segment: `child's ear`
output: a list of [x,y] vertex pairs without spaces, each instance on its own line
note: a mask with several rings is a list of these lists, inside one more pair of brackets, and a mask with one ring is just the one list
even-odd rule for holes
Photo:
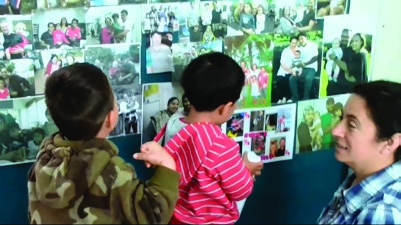
[[220,106],[219,114],[223,116],[228,118],[231,117],[232,113],[235,109],[235,103],[230,102],[228,103]]
[[110,111],[106,117],[105,124],[107,128],[112,128],[112,130],[117,122],[118,118],[118,113],[117,113],[113,110],[111,111]]

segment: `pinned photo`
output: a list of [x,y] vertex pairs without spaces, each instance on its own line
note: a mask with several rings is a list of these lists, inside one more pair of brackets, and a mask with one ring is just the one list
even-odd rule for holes
[[86,43],[86,36],[85,9],[83,8],[62,8],[64,9],[44,10],[37,10],[33,16],[32,21],[35,33],[34,36],[34,50],[60,48],[64,49],[77,48],[82,48]]
[[241,112],[243,113],[234,113],[231,118],[226,123],[226,135],[231,138],[233,138],[242,137],[244,132],[244,125],[245,113]]
[[277,123],[277,115],[278,117],[277,113],[272,113],[274,114],[266,114],[265,125],[265,130],[269,132],[274,131],[276,131]]
[[115,44],[113,45],[104,45],[90,46],[86,48],[85,55],[85,61],[89,63],[93,64],[101,69],[108,77],[112,86],[130,85],[134,85],[140,84],[140,44]]
[[1,99],[14,98],[18,98],[35,95],[34,74],[34,65],[32,59],[15,59],[17,60],[3,61],[0,62],[0,83],[4,83],[3,88],[0,87],[0,91],[3,98]]
[[316,18],[322,18],[326,16],[339,15],[348,14],[349,12],[349,8],[350,0],[317,0]]
[[277,127],[276,132],[278,133],[282,132],[286,132],[290,131],[290,128],[294,118],[292,118],[292,108],[285,108],[283,107],[277,111]]
[[254,131],[264,131],[264,124],[265,110],[256,110],[258,111],[253,111],[251,112],[250,121],[250,127],[249,131],[253,132]]
[[90,7],[85,14],[85,19],[87,24],[86,29],[86,45],[110,44],[125,43],[141,43],[141,34],[140,30],[141,24],[141,5],[131,5],[129,7],[121,5],[118,6]]
[[75,8],[82,8],[85,6],[85,2],[88,2],[89,4],[89,1],[83,0],[36,0],[37,9],[56,9]]
[[146,68],[147,74],[152,74],[166,72],[170,72],[174,70],[173,60],[171,47],[173,43],[173,37],[171,33],[164,33],[154,32],[147,36],[146,49]]

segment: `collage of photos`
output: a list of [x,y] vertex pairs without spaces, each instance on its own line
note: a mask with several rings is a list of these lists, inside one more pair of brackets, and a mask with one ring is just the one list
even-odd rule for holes
[[148,142],[153,140],[156,136],[166,124],[173,115],[180,116],[185,112],[189,112],[189,106],[188,101],[183,94],[183,89],[174,84],[170,82],[166,83],[152,83],[143,85],[143,113],[144,117],[142,121],[142,143]]
[[285,105],[246,110],[244,109],[235,111],[231,119],[221,126],[226,135],[232,138],[240,145],[241,153],[247,152],[253,155],[252,157],[257,156],[265,163],[273,162],[292,159],[294,146],[296,108],[296,104],[289,104]]
[[11,100],[0,101],[0,165],[6,165],[13,163],[24,162],[34,160],[39,150],[39,147],[42,141],[46,136],[55,132],[58,130],[46,109],[45,100],[43,96],[36,97],[30,97]]
[[297,132],[295,153],[299,154],[321,150],[326,150],[334,148],[335,145],[334,138],[331,133],[332,129],[341,121],[344,106],[350,94],[344,94],[323,98],[298,102],[297,117]]

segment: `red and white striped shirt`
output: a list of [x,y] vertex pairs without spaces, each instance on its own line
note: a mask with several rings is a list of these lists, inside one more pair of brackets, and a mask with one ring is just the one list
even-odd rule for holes
[[[239,153],[239,146],[235,141],[225,135],[217,125],[209,123],[196,123],[187,125],[176,134],[164,147],[175,159],[177,167],[177,171],[181,173],[181,178],[179,186],[179,198],[174,213],[174,219],[186,224],[233,224],[239,219],[239,213],[235,202],[246,198],[251,194],[253,187],[253,180],[249,171],[245,166]],[[163,135],[165,128],[156,136],[155,141],[159,141]]]

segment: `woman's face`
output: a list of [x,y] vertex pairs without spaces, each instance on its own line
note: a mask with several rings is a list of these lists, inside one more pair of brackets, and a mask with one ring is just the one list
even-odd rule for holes
[[244,12],[247,13],[251,13],[251,5],[249,4],[245,4]]
[[263,14],[264,12],[263,13],[263,9],[260,5],[257,9],[258,11],[257,10],[258,14]]
[[112,22],[110,18],[107,18],[105,21],[106,26],[111,26]]
[[179,101],[176,99],[171,102],[170,103],[168,106],[168,110],[173,113],[175,113],[178,109],[179,105]]
[[4,80],[0,80],[0,87],[2,90],[5,86],[5,84]]
[[72,27],[77,27],[77,21],[75,19],[72,23]]
[[377,132],[377,128],[368,114],[369,109],[367,107],[364,99],[358,95],[352,94],[348,100],[344,108],[344,119],[331,131],[336,141],[336,148],[335,155],[338,161],[345,163],[355,170],[359,168],[365,168],[377,164],[377,160],[380,156],[381,152],[385,146],[383,142],[378,142],[376,136]]
[[290,6],[289,8],[288,6],[284,8],[284,16],[286,17],[290,16]]
[[285,148],[285,141],[286,140],[282,139],[280,141],[280,147],[281,149]]
[[53,56],[51,60],[54,65],[56,63],[58,59],[57,60],[57,56]]
[[361,50],[362,45],[362,41],[359,35],[354,35],[351,40],[351,43],[353,51],[358,52]]
[[272,153],[276,152],[277,148],[277,146],[276,142],[272,143],[271,142],[270,151]]
[[295,38],[291,40],[290,45],[292,48],[298,47],[297,46],[297,41]]
[[61,20],[61,24],[64,25],[62,24],[67,25],[67,20],[64,16]]

